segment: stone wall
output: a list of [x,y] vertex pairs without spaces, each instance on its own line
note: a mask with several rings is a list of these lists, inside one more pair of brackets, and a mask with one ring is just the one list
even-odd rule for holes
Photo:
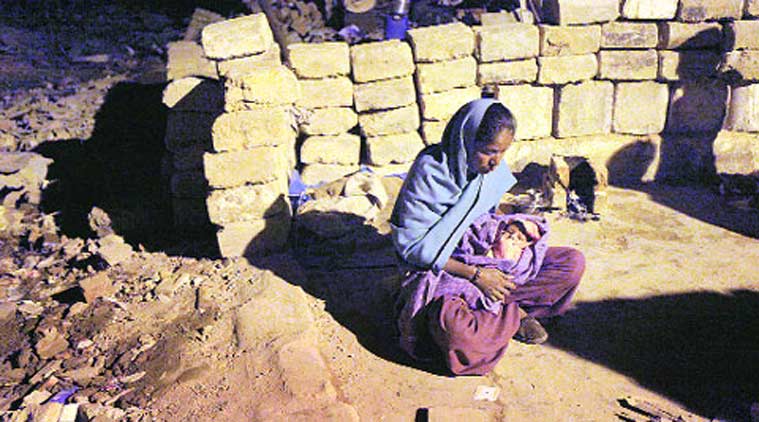
[[[515,113],[518,141],[508,157],[516,171],[529,162],[547,163],[544,148],[559,148],[563,154],[598,151],[603,162],[641,139],[652,146],[657,164],[663,143],[675,144],[683,157],[708,156],[718,151],[717,168],[759,171],[759,134],[759,99],[759,2],[751,0],[544,0],[544,23],[536,25],[483,18],[484,25],[471,27],[458,23],[409,30],[407,41],[383,41],[350,46],[346,43],[290,44],[282,54],[262,13],[210,24],[203,30],[201,45],[183,41],[169,45],[168,84],[163,102],[171,108],[165,141],[173,162],[172,186],[177,225],[191,227],[211,223],[217,227],[222,255],[233,256],[281,245],[286,238],[291,213],[285,197],[290,170],[297,168],[306,184],[325,182],[356,171],[361,163],[382,174],[404,172],[422,147],[439,141],[448,120],[462,104],[481,96],[483,89],[493,92]],[[710,137],[712,152],[689,140]]]

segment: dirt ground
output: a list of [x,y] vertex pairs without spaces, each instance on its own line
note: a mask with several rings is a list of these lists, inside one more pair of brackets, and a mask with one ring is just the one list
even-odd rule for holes
[[[695,209],[722,215],[736,211],[718,207],[718,198],[701,188],[652,186],[639,190],[610,188],[609,209],[598,222],[580,223],[551,214],[551,245],[571,245],[585,252],[588,266],[573,308],[566,316],[549,322],[550,341],[544,346],[529,346],[514,342],[493,373],[483,377],[448,377],[440,368],[420,366],[408,361],[393,343],[388,300],[379,299],[390,291],[391,270],[308,271],[306,280],[287,280],[302,285],[315,296],[309,300],[325,303],[325,311],[318,311],[319,349],[326,361],[339,398],[355,407],[361,420],[410,420],[437,412],[462,415],[463,420],[495,420],[594,421],[623,420],[615,416],[624,410],[617,401],[627,396],[641,397],[680,411],[687,420],[749,420],[749,406],[759,398],[759,344],[759,327],[755,322],[759,314],[759,277],[754,264],[759,257],[759,240],[705,222],[657,202],[652,197],[682,198]],[[230,415],[228,406],[220,415],[247,416],[245,400],[267,400],[250,392],[245,366],[249,361],[227,361],[229,370],[175,386],[153,404],[163,417],[205,417],[214,404],[236,402],[241,407]],[[501,390],[496,402],[475,401],[474,394],[478,386],[495,386]],[[756,214],[734,215],[735,223],[756,232],[759,219]],[[225,391],[221,396],[205,393],[220,386]]]
[[[208,238],[187,239],[167,229],[170,215],[159,176],[165,111],[160,104],[162,55],[161,42],[180,36],[181,17],[133,12],[114,6],[105,16],[117,16],[133,54],[105,34],[83,45],[64,38],[69,56],[111,55],[106,63],[45,59],[47,29],[3,23],[0,77],[3,99],[0,129],[2,152],[35,151],[53,160],[45,187],[48,199],[40,204],[22,204],[7,227],[0,225],[0,331],[0,412],[36,408],[30,396],[36,392],[55,393],[78,386],[70,401],[81,404],[89,420],[329,420],[395,421],[428,420],[589,421],[650,420],[625,409],[618,400],[628,396],[649,400],[680,414],[684,420],[748,421],[752,404],[759,401],[759,214],[756,210],[734,208],[708,187],[647,184],[608,188],[608,208],[598,221],[581,223],[550,213],[550,244],[575,246],[586,255],[587,269],[572,309],[564,317],[545,322],[551,338],[544,346],[529,346],[514,342],[493,373],[483,377],[449,377],[439,365],[413,363],[398,349],[393,320],[393,290],[398,283],[385,223],[366,230],[352,243],[309,243],[295,238],[290,253],[253,260],[217,258]],[[92,206],[101,208],[131,251],[117,263],[107,254],[105,238],[93,233]],[[93,300],[84,298],[86,281],[103,276],[116,288]],[[498,388],[496,400],[475,400],[475,391],[481,386]]]

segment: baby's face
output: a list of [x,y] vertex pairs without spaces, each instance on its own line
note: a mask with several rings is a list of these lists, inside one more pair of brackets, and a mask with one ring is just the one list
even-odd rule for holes
[[501,241],[505,241],[510,240],[513,245],[522,248],[529,246],[531,240],[520,229],[516,224],[509,224],[502,235]]

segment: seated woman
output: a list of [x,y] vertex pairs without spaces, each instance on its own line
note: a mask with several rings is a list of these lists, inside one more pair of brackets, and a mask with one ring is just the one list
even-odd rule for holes
[[466,104],[452,118],[445,130],[441,143],[429,146],[419,154],[411,168],[400,192],[391,217],[394,244],[405,274],[397,304],[401,346],[415,359],[428,359],[442,355],[453,374],[484,374],[490,371],[504,354],[512,336],[529,343],[541,343],[547,339],[547,334],[536,318],[557,315],[566,310],[584,271],[584,257],[578,250],[564,247],[548,247],[546,243],[547,225],[541,217],[525,215],[500,216],[492,213],[502,196],[516,181],[502,157],[512,142],[515,129],[514,118],[503,104],[491,99],[479,99]]

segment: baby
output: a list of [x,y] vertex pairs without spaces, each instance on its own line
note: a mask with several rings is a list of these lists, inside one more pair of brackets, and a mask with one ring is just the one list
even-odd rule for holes
[[540,231],[536,224],[530,221],[514,220],[506,226],[500,236],[495,242],[492,247],[487,253],[488,257],[499,259],[507,259],[514,262],[518,261],[524,249],[532,245],[540,236]]

